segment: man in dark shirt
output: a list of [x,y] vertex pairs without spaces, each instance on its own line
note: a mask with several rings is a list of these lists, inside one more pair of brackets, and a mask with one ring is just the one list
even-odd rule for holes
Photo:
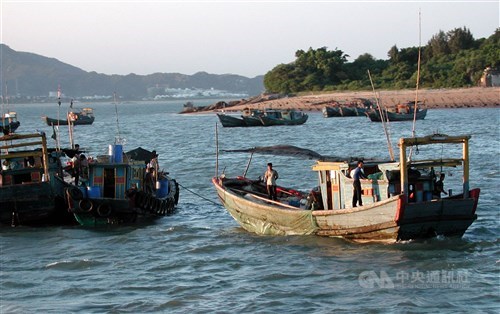
[[437,199],[441,198],[441,193],[445,193],[443,194],[447,195],[449,194],[444,190],[444,182],[445,174],[443,173],[440,174],[440,178],[434,185],[434,197],[439,198]]
[[359,206],[363,206],[362,201],[362,192],[360,179],[366,179],[366,178],[362,170],[363,165],[363,161],[358,161],[357,166],[353,172],[352,178],[354,179],[353,184],[353,191],[352,208],[356,207],[358,202],[359,202]]

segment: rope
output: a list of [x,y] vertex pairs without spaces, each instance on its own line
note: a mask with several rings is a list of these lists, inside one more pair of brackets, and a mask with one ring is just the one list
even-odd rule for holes
[[177,184],[180,186],[191,193],[201,198],[202,199],[207,201],[215,205],[223,206],[221,204],[213,201],[193,191],[179,183]]

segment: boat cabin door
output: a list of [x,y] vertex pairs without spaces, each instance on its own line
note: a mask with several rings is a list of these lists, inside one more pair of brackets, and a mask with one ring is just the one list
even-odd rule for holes
[[106,168],[105,167],[104,172],[103,197],[105,198],[115,198],[115,169],[113,168]]

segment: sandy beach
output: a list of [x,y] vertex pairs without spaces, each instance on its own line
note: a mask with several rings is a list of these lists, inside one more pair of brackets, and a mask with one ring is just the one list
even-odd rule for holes
[[[320,111],[324,106],[334,104],[335,102],[342,103],[356,102],[359,98],[374,99],[374,95],[372,91],[359,91],[351,92],[347,91],[345,92],[336,92],[320,94],[315,94],[273,99],[267,99],[264,97],[258,97],[247,100],[243,100],[233,105],[229,108],[225,108],[226,111],[240,111],[245,108],[260,109],[268,108],[281,109],[297,109],[307,111]],[[437,89],[419,90],[418,95],[418,101],[424,101],[427,108],[464,108],[491,107],[495,108],[500,106],[500,87],[473,87],[471,88],[449,89]],[[404,90],[390,91],[377,91],[381,103],[386,106],[391,106],[409,101],[415,100],[416,95],[415,90]],[[212,107],[211,109],[219,110],[221,109]]]

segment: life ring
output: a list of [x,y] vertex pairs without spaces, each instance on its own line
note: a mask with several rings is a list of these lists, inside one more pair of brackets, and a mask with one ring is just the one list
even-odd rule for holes
[[67,191],[68,195],[74,200],[82,200],[83,198],[83,192],[79,189],[75,187],[71,187],[67,189]]
[[93,202],[89,199],[83,199],[79,201],[79,207],[81,211],[86,212],[88,213],[92,211],[93,207]]
[[157,215],[162,215],[162,209],[163,201],[159,199],[156,199],[155,210]]
[[97,209],[97,212],[100,217],[108,217],[110,216],[112,212],[112,208],[110,204],[108,203],[103,203],[99,205]]
[[161,211],[161,215],[165,215],[167,213],[168,209],[168,204],[169,200],[164,200],[163,202],[162,200]]

